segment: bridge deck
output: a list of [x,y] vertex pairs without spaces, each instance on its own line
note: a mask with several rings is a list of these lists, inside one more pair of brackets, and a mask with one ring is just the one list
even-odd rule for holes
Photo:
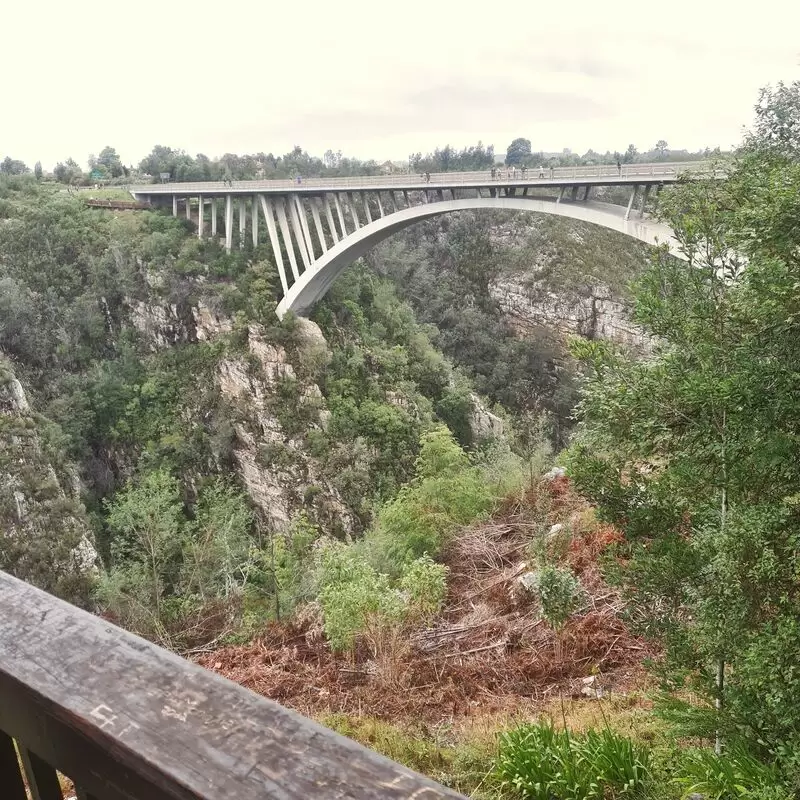
[[418,174],[401,174],[339,178],[303,178],[299,184],[296,179],[233,181],[230,185],[223,181],[209,182],[189,182],[135,185],[129,189],[134,196],[160,195],[183,196],[267,193],[282,194],[292,193],[312,195],[327,191],[393,191],[450,188],[476,189],[480,188],[507,187],[523,189],[527,187],[554,188],[579,185],[627,186],[672,183],[685,173],[708,174],[710,162],[686,162],[674,163],[660,163],[623,165],[619,171],[615,165],[604,165],[589,167],[563,167],[543,170],[541,178],[538,168],[529,168],[524,179],[520,169],[510,175],[507,168],[498,169],[494,180],[489,171],[431,173],[429,182]]

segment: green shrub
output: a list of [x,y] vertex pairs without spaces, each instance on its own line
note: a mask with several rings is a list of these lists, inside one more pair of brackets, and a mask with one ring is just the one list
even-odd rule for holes
[[695,793],[702,794],[711,800],[735,800],[739,798],[746,800],[783,800],[789,797],[789,792],[781,788],[779,777],[775,768],[760,761],[742,748],[734,747],[719,755],[707,749],[689,750],[682,760],[679,776],[674,781],[683,787],[685,796]]
[[448,568],[433,561],[429,556],[425,555],[407,565],[399,582],[399,587],[404,597],[406,605],[406,617],[415,621],[423,621],[429,619],[441,609],[447,590],[447,580]]
[[490,511],[496,495],[480,468],[471,464],[468,457],[455,441],[449,430],[443,426],[439,426],[422,435],[420,451],[415,467],[416,478],[410,484],[403,488],[396,499],[384,505],[378,512],[375,528],[367,535],[367,547],[373,562],[379,569],[396,575],[405,563],[426,554],[435,556],[448,536],[459,527],[472,522]]
[[583,735],[573,735],[566,731],[556,731],[550,721],[525,725],[501,735],[499,752],[495,770],[503,786],[514,791],[521,797],[536,800],[595,800],[633,794],[642,790],[650,776],[650,752],[635,745],[627,738],[608,730],[589,732]]
[[567,569],[551,565],[545,565],[539,570],[537,590],[540,602],[542,615],[549,625],[555,629],[561,628],[579,604],[581,595],[581,588],[578,579]]
[[357,636],[365,632],[370,623],[377,623],[376,628],[388,631],[407,622],[421,622],[439,611],[445,596],[447,568],[426,557],[415,560],[406,566],[400,579],[395,583],[388,575],[378,572],[369,564],[360,548],[331,541],[321,547],[317,554],[317,579],[319,587],[318,600],[323,610],[323,627],[333,650],[347,650],[353,648]]

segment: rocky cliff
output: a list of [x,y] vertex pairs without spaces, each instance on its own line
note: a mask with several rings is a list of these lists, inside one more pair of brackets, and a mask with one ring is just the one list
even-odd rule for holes
[[15,375],[10,362],[0,355],[0,569],[13,568],[16,575],[76,601],[82,599],[87,580],[95,570],[97,558],[85,510],[80,500],[80,486],[75,469],[70,464],[53,462],[48,440],[53,433],[47,420],[39,417],[32,410],[23,387]]

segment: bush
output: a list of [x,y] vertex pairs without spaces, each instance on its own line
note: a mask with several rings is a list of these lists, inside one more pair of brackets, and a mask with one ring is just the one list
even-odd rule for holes
[[439,426],[421,436],[420,452],[415,465],[416,478],[393,501],[386,504],[379,511],[374,529],[367,535],[367,546],[372,560],[379,569],[394,574],[400,571],[403,564],[424,555],[436,556],[448,535],[459,527],[472,522],[490,510],[496,495],[479,467],[472,465],[447,428]]
[[426,557],[415,560],[406,566],[399,581],[394,585],[390,577],[375,570],[367,561],[360,549],[332,541],[318,550],[317,580],[320,588],[318,597],[323,613],[323,627],[333,650],[352,650],[357,637],[369,628],[375,631],[384,630],[388,633],[409,621],[420,622],[435,614],[440,608],[446,592],[447,568]]
[[684,788],[684,795],[699,793],[717,800],[734,800],[738,798],[749,800],[781,800],[790,798],[789,792],[781,788],[778,774],[774,767],[769,766],[758,760],[742,748],[733,747],[721,755],[717,755],[709,750],[692,750],[687,753],[681,763],[680,776],[674,780]]
[[650,761],[649,752],[633,744],[631,740],[608,730],[588,732],[582,735],[573,735],[566,731],[556,731],[550,722],[525,725],[501,735],[499,752],[495,770],[504,787],[514,790],[522,797],[536,800],[594,800],[631,794],[643,790],[650,775]]
[[540,602],[542,615],[549,625],[555,629],[561,628],[578,605],[580,600],[581,590],[580,584],[576,577],[568,570],[551,565],[545,565],[539,570],[537,590]]

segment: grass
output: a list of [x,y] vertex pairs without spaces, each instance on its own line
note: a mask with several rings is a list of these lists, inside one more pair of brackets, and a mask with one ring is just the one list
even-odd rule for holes
[[393,724],[373,717],[342,714],[328,714],[320,717],[318,722],[372,749],[465,795],[481,800],[497,797],[499,788],[492,774],[494,762],[497,755],[497,729],[479,726],[458,732],[445,724],[435,727]]
[[628,694],[611,694],[599,701],[592,699],[557,699],[542,707],[540,715],[496,713],[475,715],[452,724],[445,721],[436,726],[413,721],[394,723],[364,715],[350,715],[342,713],[325,714],[318,717],[320,723],[400,763],[476,800],[519,797],[513,790],[504,789],[495,773],[499,734],[539,719],[551,719],[556,730],[563,730],[564,721],[572,734],[583,734],[589,730],[602,731],[607,727],[621,736],[629,737],[634,745],[650,748],[652,780],[645,796],[651,800],[679,800],[683,792],[675,781],[685,744],[672,738],[664,723],[652,714],[650,702],[644,693],[634,692]]

